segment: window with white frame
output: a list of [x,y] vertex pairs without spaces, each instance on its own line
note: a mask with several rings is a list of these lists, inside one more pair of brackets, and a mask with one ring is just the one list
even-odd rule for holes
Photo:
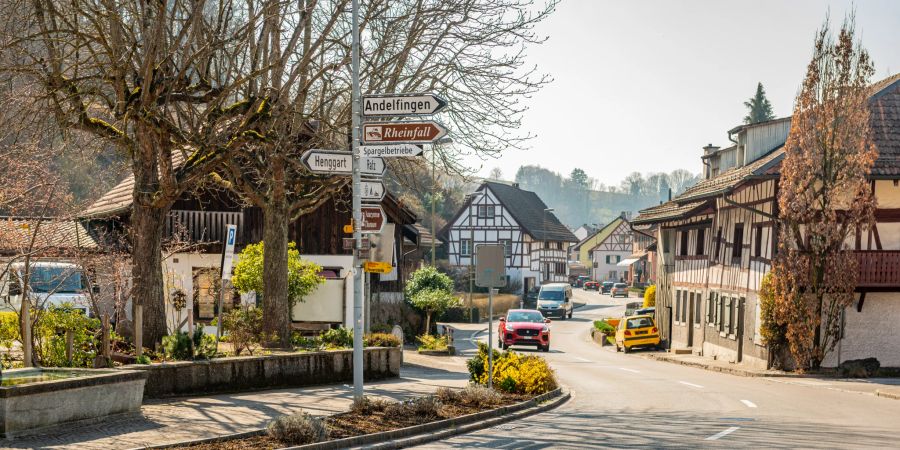
[[504,245],[505,251],[505,255],[506,257],[510,257],[511,255],[512,241],[509,239],[501,239],[497,241],[502,245]]
[[472,241],[469,239],[460,239],[460,256],[471,256],[472,252]]
[[478,205],[477,214],[479,218],[493,218],[495,215],[495,205]]

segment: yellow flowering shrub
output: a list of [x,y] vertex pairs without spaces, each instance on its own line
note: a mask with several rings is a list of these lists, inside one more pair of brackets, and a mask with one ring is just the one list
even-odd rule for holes
[[[539,356],[521,355],[511,351],[500,353],[495,353],[493,372],[494,388],[511,393],[538,395],[554,390],[558,387],[555,375],[546,360]],[[472,373],[474,381],[482,385],[488,385],[488,357],[486,346],[481,345],[478,355],[472,358],[480,361],[470,361],[469,368],[477,367],[481,369]]]

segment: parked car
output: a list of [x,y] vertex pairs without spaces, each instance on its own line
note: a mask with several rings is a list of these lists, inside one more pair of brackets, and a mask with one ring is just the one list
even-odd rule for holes
[[660,337],[653,317],[649,315],[638,315],[623,318],[619,323],[616,332],[615,339],[615,343],[617,351],[622,350],[626,353],[637,347],[659,347],[660,343]]
[[628,297],[628,287],[626,283],[615,283],[612,287],[610,293],[612,297],[622,296],[624,297]]
[[610,293],[612,288],[615,283],[613,282],[607,281],[602,283],[601,284],[600,293],[604,294],[608,294]]
[[600,283],[599,283],[595,281],[588,281],[584,283],[584,290],[592,290],[599,291],[600,289]]
[[636,315],[648,315],[656,317],[655,316],[655,307],[646,307],[648,308],[644,308],[636,309],[634,313]]
[[590,277],[588,276],[578,276],[575,281],[575,286],[573,287],[583,287],[586,283],[590,281]]
[[538,309],[545,317],[554,316],[564,320],[568,316],[570,319],[573,315],[572,290],[570,285],[563,283],[549,283],[540,287],[537,302]]
[[88,286],[88,280],[82,268],[76,264],[63,262],[37,261],[30,263],[28,281],[25,280],[26,265],[21,262],[16,262],[9,265],[9,270],[0,273],[0,310],[18,311],[21,307],[23,288],[27,287],[34,301],[39,309],[65,305],[80,311],[89,316],[92,314],[89,298],[89,290],[99,294],[99,286]]
[[543,317],[541,313],[535,310],[516,309],[508,311],[507,316],[499,318],[498,345],[505,350],[514,345],[532,345],[545,352],[550,351],[550,333],[549,324],[551,320]]

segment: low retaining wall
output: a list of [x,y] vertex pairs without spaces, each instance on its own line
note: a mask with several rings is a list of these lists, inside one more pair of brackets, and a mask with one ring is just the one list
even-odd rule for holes
[[[306,352],[260,356],[218,358],[208,361],[191,361],[122,366],[123,370],[143,371],[148,373],[144,394],[144,398],[150,398],[230,392],[279,387],[295,387],[352,381],[352,349],[318,352]],[[367,381],[399,376],[403,353],[399,348],[367,348],[364,353],[365,377]]]

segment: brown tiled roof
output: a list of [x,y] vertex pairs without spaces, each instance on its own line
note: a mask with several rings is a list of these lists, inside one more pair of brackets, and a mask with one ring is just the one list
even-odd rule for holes
[[[95,218],[116,216],[125,214],[130,212],[133,200],[134,178],[133,174],[128,176],[120,183],[113,188],[79,214],[80,218]],[[172,161],[175,168],[179,167],[183,164],[184,158],[181,152],[173,152]]]
[[762,175],[767,169],[781,161],[784,154],[783,146],[779,146],[774,150],[747,165],[730,169],[713,178],[700,181],[700,182],[688,189],[672,200],[680,204],[720,194],[726,192],[735,187],[741,182],[755,175]]
[[692,202],[680,205],[674,201],[669,201],[664,204],[641,210],[639,215],[631,222],[636,225],[651,223],[680,218],[701,208],[706,205],[705,201]]
[[[65,250],[83,249],[91,250],[100,248],[95,236],[81,222],[74,220],[0,217],[0,253],[17,253],[25,249],[31,248],[39,253],[48,249]],[[32,234],[35,236],[34,246],[31,247]]]
[[879,153],[878,157],[872,170],[872,178],[897,178],[900,174],[900,73],[873,84],[873,94],[871,100],[870,118],[874,141]]

